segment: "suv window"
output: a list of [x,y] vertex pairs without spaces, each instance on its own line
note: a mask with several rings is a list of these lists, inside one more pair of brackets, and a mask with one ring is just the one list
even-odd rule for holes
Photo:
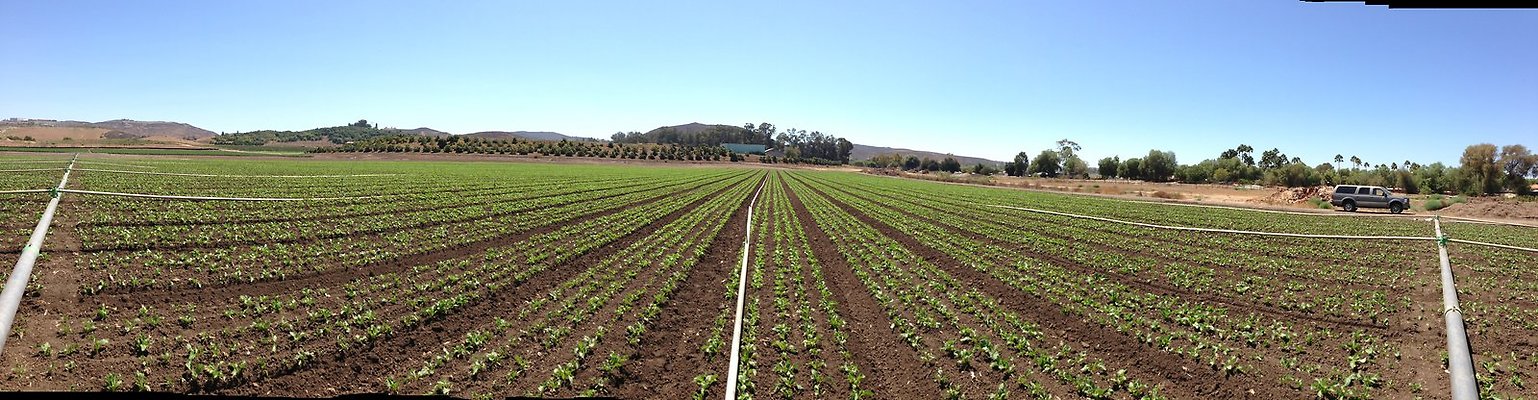
[[1363,188],[1358,188],[1357,193],[1358,194],[1365,195],[1369,194],[1370,189],[1365,187],[1361,187]]
[[1372,195],[1375,196],[1383,196],[1385,195],[1382,189],[1373,189],[1372,191]]
[[1336,188],[1336,193],[1347,194],[1353,194],[1357,190],[1353,187],[1347,186],[1341,186]]

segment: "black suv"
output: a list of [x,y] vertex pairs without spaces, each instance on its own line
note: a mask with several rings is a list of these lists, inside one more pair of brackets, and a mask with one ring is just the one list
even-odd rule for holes
[[1331,197],[1331,204],[1340,207],[1349,212],[1355,212],[1359,207],[1372,208],[1386,208],[1392,213],[1399,213],[1409,207],[1409,199],[1404,196],[1394,196],[1391,191],[1381,187],[1373,186],[1337,185]]

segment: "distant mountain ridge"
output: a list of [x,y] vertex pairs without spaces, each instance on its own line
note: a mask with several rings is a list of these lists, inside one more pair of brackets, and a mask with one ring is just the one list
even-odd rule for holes
[[597,139],[582,137],[570,136],[555,132],[541,131],[484,131],[466,134],[463,136],[487,139],[518,139],[548,141],[559,141],[563,140],[572,141],[597,141]]
[[142,121],[126,119],[119,119],[92,123],[83,121],[15,118],[0,120],[0,126],[76,127],[81,128],[97,128],[115,131],[114,135],[120,138],[141,138],[153,136],[162,136],[183,139],[196,140],[210,138],[216,136],[214,132],[185,123],[162,121]]
[[[21,118],[0,119],[0,127],[67,127],[107,129],[109,138],[140,138],[160,136],[204,142],[211,139],[216,143],[237,144],[233,140],[239,135],[251,136],[252,141],[238,144],[257,144],[290,140],[330,140],[337,143],[385,134],[448,137],[454,134],[426,127],[407,129],[348,126],[312,129],[298,132],[265,130],[236,134],[220,134],[185,123],[165,121],[141,121],[129,119],[118,119],[99,122]],[[851,161],[866,160],[881,154],[897,154],[940,160],[952,156],[965,165],[985,164],[1002,166],[1003,162],[977,157],[960,156],[929,151],[877,146],[855,143],[849,157]],[[460,136],[488,139],[515,139],[545,141],[603,141],[599,139],[574,136],[548,131],[480,131]],[[647,133],[654,133],[666,130],[687,135],[706,133],[711,131],[742,132],[746,134],[740,142],[751,142],[756,138],[741,126],[692,122],[687,124],[659,127]]]
[[1004,164],[1004,162],[977,157],[962,156],[928,151],[865,145],[856,143],[850,156],[850,160],[869,160],[875,156],[883,154],[899,154],[905,156],[914,156],[921,159],[930,158],[938,161],[948,157],[954,158],[964,166],[972,166],[980,163],[985,165],[998,166]]

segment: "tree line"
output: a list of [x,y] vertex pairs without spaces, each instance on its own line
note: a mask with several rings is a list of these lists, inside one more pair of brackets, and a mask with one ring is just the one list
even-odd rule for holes
[[272,142],[316,141],[325,140],[338,144],[384,136],[400,135],[402,130],[394,128],[379,128],[377,124],[373,124],[366,120],[361,120],[344,126],[318,128],[301,131],[286,131],[264,130],[240,133],[227,133],[218,135],[213,138],[213,143],[217,145],[262,145]]
[[955,157],[947,157],[938,160],[927,157],[921,158],[911,155],[906,156],[896,153],[887,153],[873,156],[871,160],[853,163],[854,165],[867,167],[880,168],[901,169],[906,171],[923,172],[929,171],[958,173],[963,172],[977,172],[980,165],[989,174],[996,173],[997,169],[980,164],[976,166],[963,166]]
[[1128,179],[1155,182],[1250,184],[1293,187],[1348,184],[1391,187],[1409,193],[1456,193],[1472,195],[1506,192],[1530,194],[1533,177],[1538,176],[1538,156],[1520,144],[1501,146],[1485,143],[1467,146],[1455,167],[1438,162],[1425,165],[1407,160],[1375,164],[1356,156],[1335,155],[1330,161],[1311,166],[1298,157],[1290,157],[1276,147],[1256,154],[1256,148],[1243,144],[1223,151],[1214,158],[1191,164],[1180,164],[1174,152],[1153,149],[1141,157],[1124,158],[1117,156],[1098,159],[1093,171],[1076,153],[1083,148],[1072,140],[1064,139],[1033,157],[1027,152],[1020,152],[999,171],[982,164],[964,169],[952,157],[941,161],[891,154],[874,157],[867,165],[872,167],[922,171],[967,172],[990,175],[1000,171],[1011,176],[1090,178],[1093,173],[1103,179]]
[[778,154],[764,158],[765,162],[825,164],[847,164],[854,145],[846,139],[815,131],[791,128],[781,132],[774,124],[764,122],[759,124],[747,123],[741,127],[717,125],[698,130],[688,131],[670,127],[659,128],[648,132],[618,132],[610,136],[615,143],[649,143],[716,146],[727,143],[761,144],[775,150]]
[[427,153],[528,155],[645,160],[711,161],[743,161],[740,157],[719,146],[663,144],[641,144],[577,141],[538,141],[515,139],[492,139],[456,136],[440,137],[397,135],[372,138],[345,144],[341,146],[316,148],[310,151],[318,153],[344,152],[381,153]]
[[774,137],[776,130],[773,124],[765,123],[757,124],[747,123],[742,127],[715,125],[696,131],[687,131],[671,127],[659,128],[645,133],[637,132],[617,132],[610,137],[612,141],[618,143],[649,143],[695,145],[706,145],[713,146],[727,143],[760,144],[773,147],[775,144]]

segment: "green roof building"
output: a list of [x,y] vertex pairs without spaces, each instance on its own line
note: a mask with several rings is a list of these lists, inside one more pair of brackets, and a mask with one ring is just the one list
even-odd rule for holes
[[721,146],[734,153],[743,154],[763,154],[767,149],[767,145],[755,144],[723,143]]

